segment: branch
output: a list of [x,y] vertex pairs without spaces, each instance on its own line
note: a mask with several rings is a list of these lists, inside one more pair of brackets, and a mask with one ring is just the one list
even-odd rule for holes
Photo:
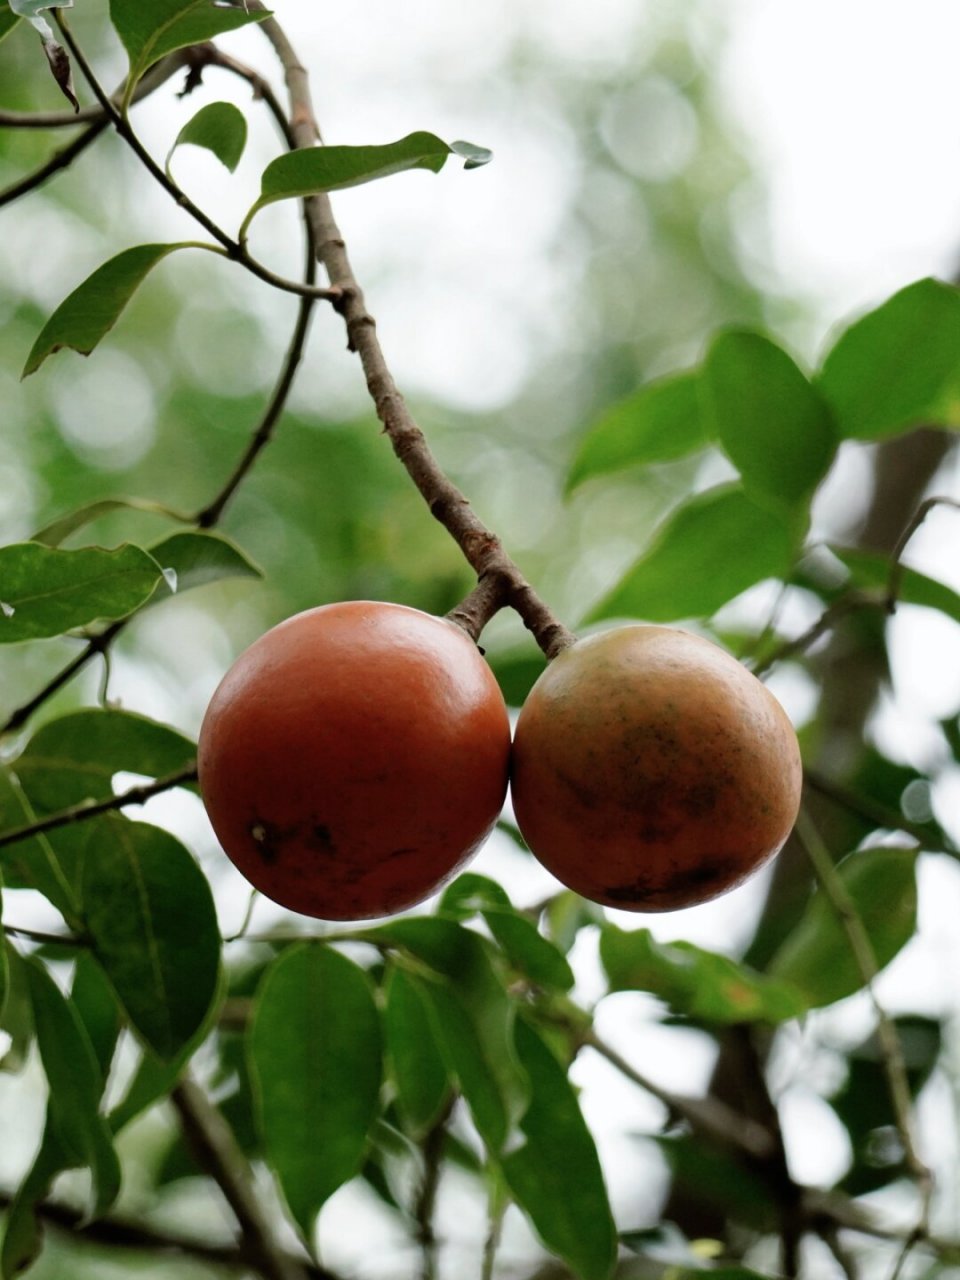
[[625,1077],[656,1098],[673,1113],[688,1122],[692,1128],[726,1145],[733,1147],[754,1160],[768,1161],[775,1153],[775,1141],[765,1127],[741,1114],[717,1099],[695,1097],[677,1094],[660,1086],[639,1072],[591,1029],[579,1038],[582,1043],[602,1056]]
[[913,1131],[911,1094],[901,1043],[896,1028],[877,998],[874,985],[879,970],[873,947],[856,907],[837,871],[818,831],[803,808],[798,818],[797,831],[821,887],[846,933],[855,961],[874,1008],[882,1063],[892,1103],[897,1131],[903,1148],[906,1167],[921,1194],[921,1216],[914,1233],[907,1239],[909,1244],[926,1236],[933,1185],[932,1173],[919,1155]]
[[248,1264],[254,1266],[266,1280],[305,1280],[309,1274],[306,1261],[291,1257],[280,1246],[275,1237],[268,1212],[258,1198],[249,1166],[227,1123],[195,1082],[184,1076],[169,1095],[179,1115],[186,1140],[199,1164],[219,1185],[240,1226],[244,1243],[243,1252]]
[[[43,1202],[36,1206],[36,1213],[47,1226],[70,1233],[71,1239],[85,1241],[92,1245],[175,1256],[186,1260],[196,1260],[212,1266],[249,1273],[249,1257],[244,1251],[235,1247],[214,1245],[174,1231],[163,1230],[131,1219],[113,1216],[87,1221],[83,1212],[61,1203]],[[336,1274],[325,1268],[301,1263],[291,1256],[290,1263],[302,1266],[306,1280],[341,1280]],[[14,1193],[0,1190],[0,1208],[8,1208],[14,1200]]]
[[265,267],[250,255],[245,246],[228,234],[194,202],[153,158],[140,141],[125,115],[120,112],[100,84],[92,68],[75,39],[61,9],[54,9],[54,16],[66,43],[109,121],[148,171],[173,200],[222,246],[228,257],[274,288],[298,295],[340,303],[341,291],[337,288],[320,289],[279,276]]
[[936,834],[923,824],[912,822],[896,810],[869,797],[860,794],[836,782],[832,778],[806,765],[804,769],[804,781],[807,786],[854,814],[890,831],[900,831],[910,836],[925,849],[932,852],[941,852],[954,857],[960,856],[960,850],[947,838],[936,839]]
[[895,610],[899,594],[903,571],[902,556],[909,542],[925,520],[928,514],[936,507],[941,505],[960,510],[960,501],[944,496],[933,496],[921,502],[913,516],[904,529],[897,542],[891,555],[891,568],[887,588],[887,600],[890,613]]
[[[479,579],[496,578],[501,583],[502,603],[514,607],[549,659],[574,642],[576,637],[559,621],[526,580],[497,537],[478,517],[463,494],[443,472],[396,386],[385,359],[372,318],[353,270],[327,194],[316,194],[305,202],[317,242],[317,252],[332,285],[341,291],[336,306],[345,321],[349,348],[359,355],[373,405],[395,452],[435,518],[449,531]],[[283,30],[273,17],[268,17],[258,26],[273,46],[282,65],[291,102],[291,123],[298,148],[312,148],[321,137],[311,100],[307,74]],[[248,10],[266,12],[261,0],[245,0]]]
[[148,784],[137,785],[124,792],[99,801],[87,800],[38,820],[0,834],[0,849],[44,833],[132,805],[143,804],[150,798],[177,787],[196,780],[197,774],[195,762],[186,767]]

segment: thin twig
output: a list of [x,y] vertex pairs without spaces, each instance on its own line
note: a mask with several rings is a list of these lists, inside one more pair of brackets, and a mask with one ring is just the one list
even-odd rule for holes
[[843,786],[819,771],[808,766],[804,770],[804,781],[807,786],[854,814],[879,827],[891,831],[900,831],[910,836],[927,851],[944,853],[955,857],[960,856],[960,849],[944,835],[938,839],[935,833],[923,824],[910,821],[900,812],[882,803]]
[[[212,1244],[178,1232],[159,1228],[130,1218],[109,1216],[88,1222],[83,1211],[58,1202],[41,1202],[36,1208],[36,1213],[44,1224],[57,1230],[69,1232],[72,1240],[86,1241],[93,1245],[127,1251],[141,1251],[174,1258],[192,1259],[210,1266],[249,1273],[250,1259],[246,1252],[233,1246]],[[307,1280],[340,1280],[336,1273],[314,1264],[302,1264],[291,1255],[290,1262],[302,1267]],[[8,1208],[14,1200],[14,1192],[0,1190],[0,1208]]]
[[437,1242],[433,1223],[436,1200],[440,1179],[443,1152],[447,1135],[447,1126],[454,1102],[453,1096],[422,1141],[423,1172],[414,1207],[414,1215],[417,1226],[417,1240],[420,1245],[422,1261],[421,1280],[436,1280]]
[[853,613],[869,609],[878,610],[889,613],[888,595],[856,591],[851,591],[829,604],[810,627],[795,638],[783,642],[750,669],[758,678],[764,675],[776,664],[804,652],[822,636],[834,628],[839,621]]
[[[376,326],[353,270],[327,194],[312,195],[305,203],[313,225],[320,259],[333,286],[341,291],[336,307],[345,321],[349,346],[360,358],[369,394],[394,451],[436,519],[449,531],[479,579],[498,578],[502,584],[503,604],[514,607],[545,653],[552,658],[575,641],[575,637],[555,616],[522,575],[497,536],[484,525],[463,494],[443,472],[398,389],[387,364],[376,331]],[[258,26],[273,46],[282,65],[291,102],[291,122],[298,148],[312,148],[321,136],[312,105],[307,73],[277,20],[269,16]],[[267,11],[260,0],[245,0],[247,9],[260,13]]]
[[149,799],[177,787],[195,781],[197,777],[196,764],[194,763],[149,784],[141,784],[103,800],[87,800],[32,822],[0,834],[0,849],[62,827],[84,821],[128,806],[143,804]]
[[0,922],[0,929],[5,934],[12,937],[16,937],[42,945],[64,946],[70,948],[78,948],[87,946],[87,940],[79,935],[55,934]]
[[712,1138],[741,1151],[754,1160],[768,1161],[775,1152],[774,1140],[766,1128],[744,1116],[720,1101],[677,1094],[660,1086],[638,1071],[591,1029],[581,1037],[581,1043],[592,1049],[604,1058],[626,1078],[660,1101],[669,1111],[687,1121],[692,1128]]
[[240,264],[261,280],[279,290],[305,297],[340,303],[341,291],[337,288],[319,288],[282,277],[264,266],[251,256],[245,246],[226,232],[196,204],[154,159],[140,141],[125,115],[120,112],[100,84],[90,64],[75,39],[61,9],[55,9],[54,15],[66,43],[112,126],[152,176],[180,207],[204,228],[223,248],[230,259]]
[[250,1168],[229,1127],[221,1114],[194,1081],[185,1075],[175,1087],[170,1096],[179,1116],[187,1143],[201,1167],[218,1183],[241,1228],[245,1257],[267,1280],[307,1280],[307,1262],[289,1256],[277,1242],[269,1215],[256,1193]]
[[131,619],[123,618],[111,624],[102,632],[88,638],[82,651],[49,680],[38,693],[13,711],[0,729],[0,736],[22,727],[36,711],[83,669],[93,657],[104,653],[113,640],[124,628]]
[[933,509],[938,506],[948,506],[960,511],[960,501],[944,496],[933,496],[922,501],[901,534],[891,554],[891,567],[887,587],[887,599],[889,611],[893,612],[897,604],[904,569],[902,558],[908,544]]
[[882,1064],[892,1104],[897,1131],[903,1150],[906,1167],[921,1195],[921,1210],[917,1226],[905,1245],[905,1255],[914,1243],[926,1237],[928,1231],[930,1203],[933,1189],[932,1173],[919,1154],[913,1132],[912,1099],[901,1042],[895,1026],[876,996],[874,983],[879,971],[873,947],[856,906],[838,873],[817,829],[805,809],[801,809],[797,825],[797,833],[825,896],[830,903],[846,935],[857,967],[874,1009]]

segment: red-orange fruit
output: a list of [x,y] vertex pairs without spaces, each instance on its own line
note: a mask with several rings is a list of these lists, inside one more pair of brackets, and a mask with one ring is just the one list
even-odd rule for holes
[[456,625],[405,606],[374,602],[349,602],[324,606],[296,615],[267,632],[239,657],[214,693],[201,728],[198,756],[200,787],[208,815],[225,852],[248,880],[272,900],[303,914],[330,920],[364,919],[396,913],[431,895],[474,853],[495,823],[505,798],[509,765],[509,721],[500,688],[473,641]]
[[601,904],[636,911],[666,911],[704,902],[739,884],[780,850],[795,821],[800,801],[801,764],[796,735],[783,709],[766,687],[729,654],[703,638],[671,628],[635,624],[590,637],[562,652],[540,677],[524,703],[516,729],[512,760],[511,790],[518,825],[533,854],[560,880],[583,896]]

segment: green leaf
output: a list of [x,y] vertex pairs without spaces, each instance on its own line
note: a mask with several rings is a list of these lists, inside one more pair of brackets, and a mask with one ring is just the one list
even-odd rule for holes
[[9,1038],[10,1044],[0,1058],[0,1072],[19,1073],[26,1063],[34,1037],[34,1024],[27,976],[23,959],[8,939],[0,933],[0,947],[4,954],[4,965],[7,973],[6,996],[0,1012],[0,1027]]
[[112,550],[94,547],[71,550],[51,549],[29,541],[0,548],[0,644],[60,635],[99,620],[125,617],[146,602],[161,578],[159,567],[148,553],[129,543]]
[[612,992],[634,990],[650,992],[666,1002],[674,1012],[705,1022],[727,1025],[757,1022],[778,1023],[803,1013],[808,1006],[800,992],[789,984],[753,971],[722,954],[707,951],[684,941],[661,943],[646,928],[625,931],[607,923],[600,932],[600,956]]
[[167,598],[171,595],[227,578],[242,577],[263,577],[262,570],[231,542],[221,535],[207,532],[175,532],[149,548],[150,553],[163,572],[163,580],[151,600],[152,604]]
[[[898,573],[897,602],[931,608],[960,623],[960,594],[945,584],[904,565]],[[889,557],[877,553],[859,549],[831,546],[831,550],[850,573],[850,586],[866,590],[886,591],[890,580],[891,564]]]
[[228,102],[214,102],[202,107],[180,131],[167,156],[166,167],[169,174],[170,163],[175,150],[184,145],[198,146],[211,151],[230,172],[235,171],[245,148],[247,137],[247,122],[243,113],[234,105]]
[[[20,378],[25,378],[37,370],[49,356],[66,347],[88,356],[112,328],[142,281],[156,264],[175,250],[197,246],[187,242],[169,244],[146,244],[127,249],[100,266],[75,289],[57,308],[44,325],[28,356]],[[216,12],[232,12],[228,10],[212,10]],[[139,6],[145,10],[153,6]]]
[[690,1196],[692,1201],[714,1207],[724,1214],[765,1233],[776,1232],[780,1208],[773,1183],[763,1170],[750,1166],[729,1148],[715,1147],[698,1135],[681,1134],[676,1136],[659,1136],[654,1139],[668,1166],[673,1178]]
[[381,1034],[379,1018],[367,974],[350,960],[324,945],[302,944],[287,949],[268,970],[256,996],[249,1042],[252,1070],[266,1152],[292,1214],[306,1241],[310,1242],[315,1216],[333,1192],[359,1171],[370,1129],[378,1111],[381,1076]]
[[184,520],[183,516],[160,503],[136,498],[108,498],[89,503],[51,522],[33,535],[29,541],[51,547],[57,547],[73,533],[102,516],[118,510],[140,511],[164,516],[176,520]]
[[592,425],[581,441],[567,480],[568,493],[590,478],[632,466],[669,461],[686,455],[706,445],[708,440],[701,413],[699,393],[699,370],[690,370],[652,382],[610,407]]
[[8,7],[0,7],[0,42],[13,30],[20,21],[20,17],[16,14]]
[[487,877],[468,872],[458,877],[445,891],[438,906],[438,914],[462,920],[475,913],[480,914],[511,966],[540,987],[569,991],[576,980],[566,958],[550,941],[541,935],[533,922],[515,910],[501,886]]
[[71,1000],[86,1030],[99,1067],[102,1086],[105,1086],[121,1029],[120,1010],[113,991],[102,969],[89,951],[83,950],[76,957],[71,993]]
[[137,714],[116,708],[90,708],[67,714],[44,724],[33,736],[12,766],[37,814],[46,815],[88,800],[103,800],[113,795],[112,779],[117,772],[124,771],[155,778],[183,770],[193,763],[196,751],[194,742],[173,728]]
[[611,1274],[617,1256],[617,1236],[594,1141],[581,1113],[576,1095],[564,1069],[536,1032],[521,1019],[516,1024],[516,1045],[520,1060],[531,1081],[530,1103],[520,1122],[524,1143],[504,1156],[501,1167],[514,1198],[530,1219],[547,1248],[564,1260],[581,1280],[603,1280]]
[[86,925],[95,957],[102,966],[136,1030],[161,1059],[173,1058],[202,1026],[219,987],[220,940],[214,903],[208,882],[187,850],[169,833],[147,824],[130,822],[115,814],[96,819],[96,836],[87,843],[81,882]]
[[410,134],[393,143],[370,146],[325,146],[299,150],[283,154],[269,164],[262,174],[260,195],[245,217],[239,235],[243,240],[247,228],[257,212],[273,202],[348,188],[412,169],[424,169],[439,173],[451,153],[466,157],[466,168],[477,167],[480,155],[490,159],[490,153],[466,143],[447,144],[433,134],[421,131]]
[[384,1022],[387,1054],[397,1095],[397,1103],[407,1128],[416,1137],[426,1134],[443,1113],[451,1094],[451,1085],[446,1064],[437,1044],[426,996],[418,979],[401,967],[392,964],[387,977]]
[[741,475],[746,490],[760,501],[791,509],[807,503],[832,463],[836,447],[835,430],[827,404],[794,362],[779,346],[760,334],[740,331],[720,334],[710,346],[700,381],[708,431],[717,437]]
[[[79,923],[79,903],[68,879],[47,837],[39,835],[0,848],[0,867],[8,884],[15,887],[36,889],[61,912],[67,922],[75,925]],[[29,825],[37,818],[16,776],[7,768],[0,767],[0,834]]]
[[43,1243],[43,1231],[36,1211],[38,1205],[48,1198],[55,1178],[66,1169],[74,1166],[74,1162],[58,1136],[48,1107],[41,1145],[29,1170],[20,1185],[7,1211],[2,1246],[0,1250],[0,1277],[4,1280],[12,1280],[23,1273],[40,1254]]
[[590,612],[587,622],[616,617],[637,617],[656,622],[707,616],[762,579],[781,578],[789,572],[800,531],[749,497],[739,485],[725,485],[697,494],[677,507],[659,528],[648,551],[634,565],[611,593]]
[[38,1047],[49,1086],[49,1114],[59,1136],[71,1158],[90,1168],[93,1180],[92,1214],[100,1215],[113,1203],[120,1189],[121,1172],[108,1127],[98,1108],[102,1089],[100,1071],[87,1033],[74,1006],[62,994],[40,961],[30,958],[24,961],[31,998]]
[[112,22],[129,56],[130,66],[128,98],[136,82],[149,67],[167,54],[181,48],[211,40],[216,36],[255,22],[260,22],[270,16],[270,12],[248,12],[242,7],[233,8],[214,4],[209,0],[151,0],[147,5],[141,0],[110,0],[110,14]]
[[[837,865],[837,872],[856,909],[872,945],[876,963],[882,970],[912,937],[916,929],[917,895],[915,875],[917,851],[886,846],[854,852]],[[769,974],[799,987],[811,1008],[827,1005],[859,991],[865,984],[847,933],[823,890],[817,888],[799,924],[783,942],[768,967]]]
[[926,278],[902,289],[878,308],[857,320],[843,333],[825,359],[818,381],[819,389],[831,405],[841,437],[880,440],[926,424],[960,427],[960,292],[952,286]]
[[362,936],[378,944],[399,948],[432,969],[437,976],[423,975],[422,993],[429,999],[435,1034],[452,1073],[457,1077],[479,1133],[492,1153],[500,1151],[527,1099],[527,1083],[513,1047],[514,1006],[506,991],[507,975],[497,971],[490,945],[477,934],[452,921],[435,917],[402,918],[364,932]]

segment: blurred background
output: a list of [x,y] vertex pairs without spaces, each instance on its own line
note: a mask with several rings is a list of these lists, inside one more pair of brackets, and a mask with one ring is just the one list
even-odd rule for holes
[[[310,70],[317,114],[328,143],[383,143],[420,128],[492,148],[487,168],[402,175],[334,197],[339,220],[393,371],[442,464],[559,615],[573,628],[634,560],[660,519],[681,497],[722,477],[730,464],[711,452],[563,492],[576,443],[603,408],[651,377],[695,363],[710,335],[725,324],[764,328],[810,368],[830,331],[921,275],[952,279],[960,256],[960,86],[954,68],[960,12],[949,0],[891,1],[611,0],[589,7],[566,0],[448,6],[439,0],[335,5],[279,0],[274,9]],[[233,468],[269,392],[294,322],[295,302],[206,254],[178,254],[158,267],[92,360],[63,353],[21,385],[18,374],[43,319],[80,280],[121,246],[194,237],[194,229],[115,138],[107,135],[73,167],[0,214],[0,535],[20,541],[58,515],[102,496],[142,496],[188,512],[208,502]],[[264,581],[217,584],[149,612],[125,633],[110,662],[108,698],[195,734],[209,695],[234,656],[268,626],[300,608],[347,597],[385,598],[444,613],[470,589],[470,574],[446,533],[431,519],[381,436],[338,316],[318,307],[306,362],[276,437],[229,507],[221,528],[264,568]],[[935,781],[925,800],[957,838],[958,773],[941,728],[960,711],[957,624],[905,607],[888,626],[883,660],[852,683],[836,647],[823,650],[821,677],[788,663],[770,681],[801,730],[841,732]],[[920,932],[879,984],[890,1009],[937,1021],[943,1045],[919,1106],[925,1152],[939,1172],[938,1230],[960,1233],[956,1141],[960,1046],[956,1033],[960,876],[952,860],[923,857]],[[850,1137],[825,1099],[849,1076],[848,1054],[873,1028],[869,1002],[856,996],[792,1029],[771,1065],[796,1179],[831,1185],[851,1166]],[[814,512],[823,537],[889,548],[924,491],[958,495],[957,463],[942,436],[885,447],[846,445]],[[280,142],[243,83],[214,68],[185,100],[172,82],[134,110],[139,134],[160,159],[202,103],[229,99],[248,112],[252,137],[236,176],[199,149],[181,148],[172,161],[178,182],[233,232]],[[621,1226],[656,1222],[669,1180],[653,1142],[663,1110],[599,1062],[576,1065],[586,1116],[599,1140]],[[654,1078],[691,1093],[706,1087],[718,1047],[698,1030],[664,1026],[652,998],[613,996],[597,1012],[603,1034]],[[356,1232],[366,1191],[348,1186],[324,1210],[325,1261],[362,1278],[410,1274],[404,1243],[386,1216]],[[770,880],[767,875],[716,903],[642,924],[738,956],[751,944]],[[239,926],[247,898],[216,848],[198,802],[181,796],[151,801],[150,816],[182,834],[215,882],[225,932]],[[59,109],[34,33],[20,28],[0,46],[0,109]],[[42,1094],[25,1106],[24,1079],[0,1075],[0,1184],[15,1186],[40,1129]],[[73,642],[58,640],[0,651],[0,701],[7,712],[74,655]],[[514,618],[499,616],[484,642],[514,706],[541,665],[536,650]],[[303,250],[295,207],[271,206],[253,224],[252,250],[279,273],[297,274]],[[934,512],[911,545],[909,562],[960,589],[956,513]],[[499,833],[476,864],[525,903],[551,892],[550,878]],[[449,1185],[447,1275],[465,1274],[484,1221],[467,1183]],[[0,129],[0,188],[39,165],[67,135]],[[120,83],[126,63],[92,7],[78,0],[72,23],[107,86]],[[83,541],[149,540],[167,528],[157,517],[126,512],[98,520]],[[761,586],[730,606],[717,625],[738,634],[764,625],[774,597]],[[519,1220],[507,1219],[502,1274],[531,1274],[538,1248]],[[221,45],[282,87],[267,44],[253,27]],[[104,672],[88,668],[49,711],[96,701]],[[164,1150],[163,1118],[150,1117],[130,1135],[146,1164]],[[583,1000],[601,994],[587,933],[576,950]],[[816,616],[818,605],[796,593],[780,623],[796,633]],[[896,1219],[911,1222],[912,1196],[896,1183],[877,1193]],[[43,908],[13,893],[10,918],[42,925]],[[162,1213],[210,1214],[174,1186]],[[35,1274],[59,1275],[55,1254]],[[826,1254],[815,1274],[840,1274]],[[278,918],[261,902],[258,926]],[[877,1275],[891,1262],[877,1245]],[[89,1274],[114,1275],[101,1258]]]

